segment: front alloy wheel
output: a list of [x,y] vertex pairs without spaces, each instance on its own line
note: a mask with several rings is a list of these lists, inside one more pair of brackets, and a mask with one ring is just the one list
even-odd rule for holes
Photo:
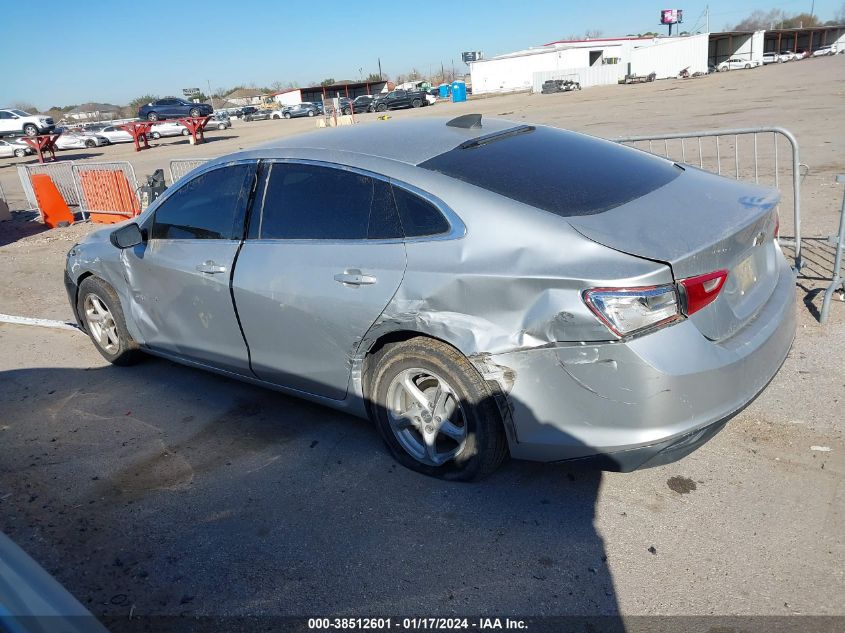
[[84,303],[86,326],[92,338],[97,346],[110,355],[116,354],[120,346],[120,341],[114,317],[108,307],[98,295],[91,293],[85,297]]

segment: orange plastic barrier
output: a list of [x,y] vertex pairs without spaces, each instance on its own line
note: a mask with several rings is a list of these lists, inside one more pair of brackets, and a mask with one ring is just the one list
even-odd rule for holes
[[55,228],[61,223],[74,224],[74,217],[63,197],[49,175],[45,174],[33,174],[30,176],[32,186],[44,223],[51,228]]
[[93,170],[79,172],[80,183],[86,204],[86,210],[89,214],[92,222],[108,224],[120,222],[137,215],[141,211],[139,202],[123,171],[119,170]]

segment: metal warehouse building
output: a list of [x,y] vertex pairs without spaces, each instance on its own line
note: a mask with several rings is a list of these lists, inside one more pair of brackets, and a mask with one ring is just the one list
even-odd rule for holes
[[544,46],[502,55],[470,64],[473,94],[526,90],[539,92],[544,81],[552,79],[575,79],[584,87],[616,83],[628,74],[647,75],[654,72],[658,78],[675,77],[685,67],[690,73],[707,71],[709,38],[707,34],[686,36],[651,38],[637,38],[633,37],[551,42]]

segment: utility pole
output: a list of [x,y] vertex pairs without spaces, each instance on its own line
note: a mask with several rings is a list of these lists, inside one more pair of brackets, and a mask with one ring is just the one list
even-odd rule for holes
[[212,108],[216,110],[216,108],[214,104],[214,99],[211,88],[210,87],[210,81],[211,80],[207,79],[207,83],[209,92],[209,97],[211,101]]
[[378,59],[379,77],[380,81],[384,80],[383,79],[382,70],[380,58],[380,56]]
[[706,29],[707,34],[708,33],[710,32],[709,17],[709,3],[705,8]]

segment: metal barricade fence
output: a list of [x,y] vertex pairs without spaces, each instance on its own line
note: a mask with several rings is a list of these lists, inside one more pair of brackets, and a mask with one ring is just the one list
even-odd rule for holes
[[[845,283],[841,274],[842,267],[843,251],[845,251],[845,195],[844,193],[840,215],[840,221],[838,235],[832,236],[827,240],[835,247],[833,275],[830,285],[826,289],[824,294],[822,307],[820,311],[820,323],[824,324],[828,317],[831,299],[836,291],[841,291],[845,296]],[[838,175],[836,178],[836,184],[845,184],[845,175]]]
[[92,213],[121,218],[132,217],[141,211],[137,193],[138,185],[134,169],[128,161],[112,161],[108,162],[77,163],[73,165],[72,172],[80,200],[80,209],[84,218],[88,218]]
[[207,158],[205,159],[171,159],[169,168],[171,185],[172,184],[197,167],[198,167],[213,159],[211,158]]
[[18,170],[20,181],[27,200],[31,207],[40,211],[30,179],[32,175],[39,174],[49,175],[68,207],[80,207],[80,198],[73,172],[74,161],[67,162],[56,162],[43,164],[19,165]]
[[789,162],[791,172],[788,179],[791,184],[792,196],[781,199],[781,207],[788,211],[791,205],[793,239],[780,238],[781,243],[793,247],[795,270],[800,271],[802,265],[801,252],[801,210],[800,187],[801,182],[799,145],[793,134],[786,129],[775,127],[762,128],[747,128],[621,137],[611,140],[728,177],[772,185],[779,189],[782,179],[780,153],[785,142],[791,155]]
[[29,177],[26,165],[17,165],[17,170],[22,189],[28,205],[28,209],[38,209],[37,201]]

